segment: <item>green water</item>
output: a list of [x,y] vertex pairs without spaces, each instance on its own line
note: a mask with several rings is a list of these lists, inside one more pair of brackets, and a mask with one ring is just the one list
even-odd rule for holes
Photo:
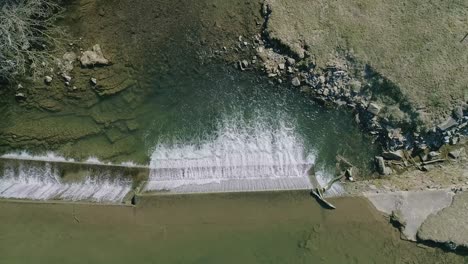
[[382,216],[374,211],[365,199],[357,198],[331,199],[339,208],[334,211],[322,209],[304,192],[279,192],[281,193],[239,194],[146,197],[136,208],[129,207],[61,204],[0,203],[0,215],[2,223],[0,227],[0,263],[111,263],[115,264],[124,263],[379,263],[463,263],[463,258],[452,253],[445,253],[438,249],[419,248],[416,244],[400,240],[398,232],[389,225]]
[[[333,168],[335,155],[340,154],[346,156],[359,167],[367,169],[375,152],[376,146],[372,145],[369,139],[365,138],[353,122],[350,113],[334,109],[324,109],[299,93],[283,87],[269,84],[267,80],[256,76],[252,73],[244,73],[227,66],[217,64],[200,66],[191,64],[179,72],[166,75],[155,74],[145,92],[144,98],[130,100],[143,88],[131,88],[115,96],[103,99],[91,108],[70,107],[61,113],[48,113],[43,111],[19,109],[14,106],[3,114],[9,122],[2,123],[1,128],[11,131],[17,131],[26,135],[13,140],[14,144],[8,143],[3,146],[4,152],[9,152],[28,149],[34,152],[53,151],[68,157],[85,159],[89,157],[96,157],[105,161],[147,163],[158,142],[196,143],[201,140],[212,137],[220,129],[220,124],[227,120],[234,120],[237,126],[255,126],[258,122],[267,128],[284,123],[301,138],[307,152],[315,153],[319,164]],[[89,134],[75,139],[73,133]],[[37,139],[20,141],[33,135]]]

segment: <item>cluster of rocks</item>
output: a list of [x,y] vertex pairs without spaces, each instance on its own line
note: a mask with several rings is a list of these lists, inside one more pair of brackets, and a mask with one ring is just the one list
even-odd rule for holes
[[[351,75],[346,61],[337,59],[331,63],[324,69],[319,69],[313,65],[306,65],[299,59],[285,55],[279,50],[269,47],[268,40],[262,39],[261,35],[256,35],[249,42],[240,37],[235,49],[236,53],[247,49],[254,52],[246,52],[251,58],[238,61],[237,65],[240,70],[259,70],[269,77],[273,83],[287,84],[309,95],[315,100],[325,104],[346,107],[355,113],[355,121],[387,150],[382,155],[375,158],[376,169],[381,175],[390,175],[394,170],[395,166],[400,167],[415,166],[423,171],[431,168],[432,164],[444,160],[434,154],[443,144],[457,145],[468,133],[468,105],[456,107],[452,116],[445,121],[426,133],[417,133],[411,128],[406,131],[394,124],[381,114],[385,105],[372,100],[372,96],[364,92],[367,85],[364,80],[356,79]],[[458,156],[453,152],[450,157]]]
[[[75,63],[79,62],[83,68],[87,68],[97,66],[103,66],[110,65],[110,61],[104,57],[100,45],[96,43],[91,50],[84,51],[80,49],[81,53],[80,57],[73,51],[64,53],[63,58],[57,58],[55,61],[57,68],[56,72],[52,67],[50,70],[51,74],[44,76],[44,84],[51,85],[57,76],[57,80],[61,80],[66,87],[69,87],[69,91],[75,91],[79,88],[73,85],[73,78],[70,73],[73,71]],[[26,100],[26,92],[23,86],[19,83],[17,90],[17,92],[15,96],[18,101]],[[97,86],[97,79],[93,77],[89,79],[92,86]]]

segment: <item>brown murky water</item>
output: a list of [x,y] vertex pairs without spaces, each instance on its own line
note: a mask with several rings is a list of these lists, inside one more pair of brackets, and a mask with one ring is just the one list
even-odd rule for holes
[[143,197],[137,207],[5,202],[0,202],[0,247],[1,263],[194,263],[463,263],[463,257],[436,249],[419,248],[416,244],[400,240],[398,232],[390,226],[382,216],[376,212],[366,200],[361,198],[340,198],[332,200],[338,209],[333,211],[322,209],[306,192],[277,192],[266,193],[166,196]]

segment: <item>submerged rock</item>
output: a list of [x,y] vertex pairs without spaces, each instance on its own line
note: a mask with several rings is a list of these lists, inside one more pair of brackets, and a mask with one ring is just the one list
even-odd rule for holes
[[20,92],[19,92],[15,94],[15,99],[19,101],[25,100],[26,99],[26,95],[24,93]]
[[46,84],[50,84],[52,82],[53,78],[50,76],[45,76],[44,81]]
[[74,66],[74,63],[77,59],[77,55],[73,52],[66,52],[62,57],[62,59],[58,59],[56,60],[57,66],[59,69],[59,71],[65,74],[73,70]]
[[94,45],[91,51],[84,51],[80,59],[81,65],[84,67],[86,67],[98,65],[109,65],[109,60],[105,58],[103,54],[99,44],[95,44],[97,45]]

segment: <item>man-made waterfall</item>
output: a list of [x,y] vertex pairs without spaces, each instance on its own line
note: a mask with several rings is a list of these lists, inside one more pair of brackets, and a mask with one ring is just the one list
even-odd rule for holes
[[[314,153],[307,153],[301,139],[295,132],[294,127],[289,126],[282,122],[275,126],[267,125],[259,120],[251,127],[244,123],[231,119],[223,122],[219,125],[218,132],[210,139],[206,139],[194,144],[157,144],[151,160],[149,180],[143,191],[167,191],[175,193],[230,192],[278,190],[313,189],[310,178],[315,159]],[[341,189],[335,185],[330,193],[339,194]],[[323,179],[318,182],[324,183],[327,179]],[[324,177],[323,173],[315,176]]]
[[43,200],[55,200],[88,201],[110,203],[122,202],[125,196],[131,189],[132,183],[120,175],[116,175],[114,171],[110,172],[109,170],[96,168],[89,168],[82,170],[70,169],[76,173],[72,179],[63,179],[63,164],[51,162],[44,162],[20,160],[2,160],[0,166],[2,169],[0,177],[0,197],[5,198]]
[[[194,141],[188,138],[157,143],[154,148],[149,166],[141,166],[130,163],[114,164],[103,163],[94,157],[83,162],[79,162],[50,153],[44,156],[35,156],[24,153],[3,155],[0,161],[0,197],[20,199],[88,201],[117,203],[122,202],[127,193],[142,180],[144,184],[140,191],[148,193],[168,192],[173,193],[199,193],[287,190],[313,189],[318,184],[324,186],[331,177],[325,170],[316,168],[314,149],[306,147],[303,139],[293,124],[282,121],[290,119],[281,118],[267,121],[257,117],[248,122],[238,116],[221,118],[211,135]],[[330,195],[340,195],[343,191],[338,183],[325,193]]]

